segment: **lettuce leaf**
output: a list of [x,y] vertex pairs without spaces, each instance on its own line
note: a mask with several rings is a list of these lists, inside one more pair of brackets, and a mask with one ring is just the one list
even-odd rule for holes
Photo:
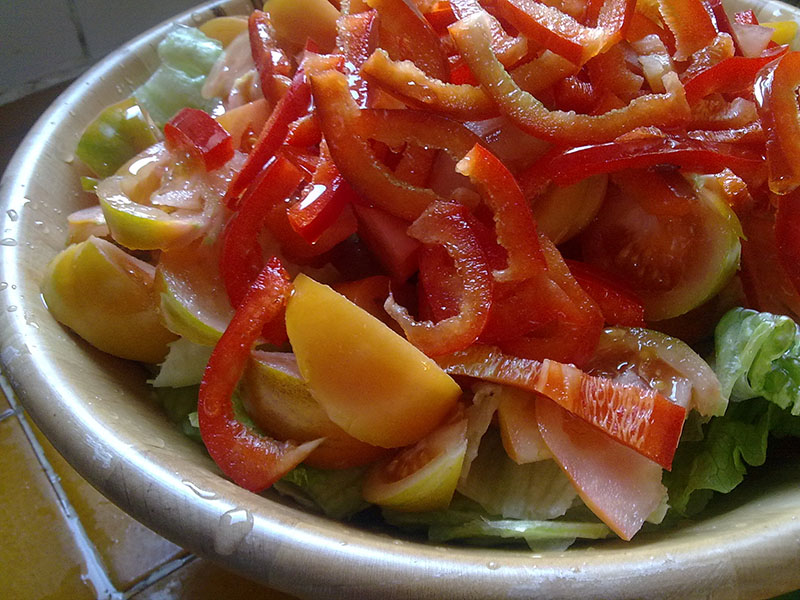
[[418,513],[407,513],[384,509],[383,515],[386,522],[401,529],[426,532],[429,540],[435,542],[457,540],[465,543],[486,546],[525,542],[533,551],[566,549],[578,539],[601,539],[612,535],[609,528],[595,519],[587,521],[564,519],[546,520],[502,518],[489,513],[472,500],[457,494],[448,509]]
[[736,402],[754,398],[763,397],[783,408],[790,408],[792,415],[800,415],[800,327],[789,317],[739,308],[728,311],[719,323],[715,333],[716,371],[721,383],[723,394],[729,394],[732,401]]
[[721,320],[715,332],[715,369],[725,395],[732,399],[724,416],[713,418],[702,426],[702,439],[684,437],[675,454],[672,471],[664,473],[664,482],[669,491],[669,501],[672,508],[683,515],[692,515],[703,509],[714,492],[728,493],[741,483],[748,467],[757,467],[764,463],[770,436],[800,435],[800,328],[788,317],[739,308],[728,312]]
[[340,470],[322,470],[301,464],[273,485],[277,491],[294,499],[301,504],[318,509],[331,518],[339,520],[346,519],[370,506],[361,496],[361,486],[365,470],[364,468],[355,468]]

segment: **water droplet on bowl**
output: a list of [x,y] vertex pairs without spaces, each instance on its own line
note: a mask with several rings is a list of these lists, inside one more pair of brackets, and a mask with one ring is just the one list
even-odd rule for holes
[[211,500],[216,498],[216,494],[202,489],[192,482],[187,480],[183,480],[182,483],[186,486],[199,497],[206,500]]
[[215,531],[214,540],[214,550],[221,555],[227,555],[231,554],[252,529],[254,521],[252,515],[248,510],[237,508],[225,512],[220,518]]
[[19,217],[17,211],[13,209],[10,209],[6,211],[8,216],[11,221],[17,221]]
[[493,561],[489,561],[491,562],[487,563],[487,568],[491,570],[495,570],[499,569],[500,565],[497,562]]
[[17,241],[13,238],[6,237],[1,240],[0,241],[0,245],[7,246],[13,246],[17,245]]

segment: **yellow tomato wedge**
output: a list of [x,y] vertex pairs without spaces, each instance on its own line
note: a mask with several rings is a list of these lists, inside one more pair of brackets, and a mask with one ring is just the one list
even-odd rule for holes
[[352,436],[373,445],[390,448],[410,445],[434,430],[454,407],[461,393],[460,387],[436,363],[383,323],[332,289],[301,274],[295,280],[294,291],[286,307],[286,328],[301,373],[313,395],[333,421]]
[[225,48],[240,34],[247,31],[248,27],[247,17],[235,15],[237,16],[222,16],[213,18],[199,26],[200,31],[209,37],[218,40]]
[[402,450],[391,460],[374,466],[367,474],[362,491],[365,501],[405,512],[416,512],[443,509],[449,505],[458,482],[467,447],[467,419],[462,415],[458,415],[412,446]]
[[154,267],[129,255],[113,244],[91,236],[87,241],[71,245],[56,256],[47,266],[42,286],[42,293],[49,309],[55,318],[98,349],[119,357],[150,363],[160,363],[167,354],[167,344],[177,337],[162,326],[156,307],[155,293],[153,289]]
[[311,452],[304,462],[312,466],[325,469],[341,469],[364,465],[384,457],[388,450],[372,446],[354,438],[333,423],[311,394],[306,384],[301,378],[294,355],[290,353],[283,353],[254,351],[243,379],[242,398],[246,411],[257,425],[269,435],[277,439],[304,442],[324,438],[321,444]]

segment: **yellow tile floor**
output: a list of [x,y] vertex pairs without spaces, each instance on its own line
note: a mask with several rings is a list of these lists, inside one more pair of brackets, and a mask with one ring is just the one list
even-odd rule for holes
[[134,520],[99,494],[60,456],[14,399],[5,380],[0,380],[0,511],[0,597],[18,600],[78,600],[95,598],[112,600],[237,599],[293,600],[290,596],[265,588],[231,573],[178,547]]

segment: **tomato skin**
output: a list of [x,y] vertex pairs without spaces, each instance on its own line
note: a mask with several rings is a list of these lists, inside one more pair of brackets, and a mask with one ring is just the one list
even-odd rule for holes
[[444,509],[449,505],[458,482],[467,448],[467,420],[462,411],[457,411],[456,415],[417,443],[402,450],[391,459],[377,464],[370,469],[364,482],[362,492],[365,499],[370,502],[406,512],[414,512]]
[[597,218],[581,237],[584,260],[620,277],[643,303],[647,322],[668,319],[685,313],[712,297],[730,280],[737,268],[741,251],[739,222],[731,208],[716,196],[697,196],[692,189],[676,190],[665,176],[654,172],[638,172],[638,179],[632,174],[616,179]]

